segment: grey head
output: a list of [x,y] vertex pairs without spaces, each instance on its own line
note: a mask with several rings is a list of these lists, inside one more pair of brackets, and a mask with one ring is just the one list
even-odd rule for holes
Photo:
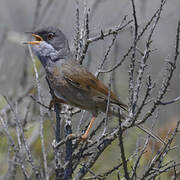
[[28,42],[28,44],[31,44],[33,50],[43,65],[44,66],[46,66],[50,61],[54,62],[58,61],[62,59],[67,59],[71,57],[72,56],[69,48],[68,41],[66,37],[58,28],[54,27],[46,27],[37,30],[32,33],[36,40],[34,41]]
[[53,46],[53,48],[57,51],[61,51],[59,50],[65,49],[69,50],[69,48],[68,41],[66,37],[58,28],[54,27],[46,27],[39,29],[32,33],[38,35],[44,40],[44,41],[52,46]]

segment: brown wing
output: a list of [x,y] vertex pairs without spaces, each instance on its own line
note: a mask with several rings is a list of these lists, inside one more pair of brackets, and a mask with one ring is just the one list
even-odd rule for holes
[[[102,98],[107,100],[108,94],[108,89],[104,84],[85,68],[75,63],[69,64],[69,63],[67,64],[63,64],[60,66],[64,67],[62,71],[63,74],[65,79],[70,83],[78,88],[88,92],[91,92],[92,97],[97,97]],[[123,103],[111,92],[110,99],[111,102],[119,105],[125,110],[127,110],[127,105],[126,105]]]

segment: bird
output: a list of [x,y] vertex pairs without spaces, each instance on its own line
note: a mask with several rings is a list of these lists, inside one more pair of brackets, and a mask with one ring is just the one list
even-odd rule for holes
[[[38,29],[31,33],[35,39],[31,41],[26,42],[26,44],[30,44],[35,55],[37,56],[45,70],[46,74],[46,78],[50,87],[53,92],[55,97],[51,100],[50,106],[55,103],[63,104],[67,104],[88,111],[92,114],[92,118],[85,132],[81,137],[82,140],[86,140],[96,118],[100,112],[106,112],[108,100],[109,102],[109,106],[108,115],[119,117],[123,119],[127,118],[126,112],[128,111],[128,106],[123,102],[111,91],[109,93],[109,88],[100,80],[96,77],[86,68],[78,63],[75,59],[69,47],[68,41],[64,33],[58,28],[49,26]],[[147,130],[142,127],[137,125],[140,129],[156,139],[162,142],[162,140],[157,137]],[[118,109],[113,107],[118,106]]]
[[[88,69],[81,65],[74,59],[73,55],[70,50],[68,41],[66,37],[62,31],[58,28],[54,27],[46,27],[33,31],[35,32],[31,32],[35,40],[26,42],[30,44],[32,48],[34,54],[37,56],[45,70],[47,79],[52,90],[53,90],[55,97],[54,101],[59,103],[66,104],[88,111],[92,114],[92,118],[86,131],[81,137],[83,139],[87,139],[88,135],[93,124],[99,112],[106,112],[109,90],[107,86],[90,72],[89,73]],[[118,111],[113,107],[114,105],[119,106],[122,110],[127,111],[128,106],[124,103],[111,91],[109,97],[109,115],[119,116]],[[51,101],[51,107],[53,101]]]

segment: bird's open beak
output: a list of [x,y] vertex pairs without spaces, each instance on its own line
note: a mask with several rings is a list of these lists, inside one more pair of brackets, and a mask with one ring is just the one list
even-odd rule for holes
[[34,45],[40,44],[43,40],[44,39],[40,36],[32,33],[32,36],[35,37],[35,41],[31,41],[25,42],[25,44],[29,44]]

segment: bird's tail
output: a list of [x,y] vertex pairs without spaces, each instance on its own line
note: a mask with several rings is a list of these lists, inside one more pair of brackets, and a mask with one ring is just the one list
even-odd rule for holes
[[[114,116],[122,118],[124,121],[128,116],[127,112],[127,108],[125,105],[123,109],[122,105],[118,105],[121,107],[115,107],[114,105],[110,105],[109,110],[109,114]],[[137,123],[136,127],[153,138],[157,141],[163,143],[161,144],[165,144],[165,143],[160,137],[155,134],[150,130],[146,128],[141,125],[138,125]]]

